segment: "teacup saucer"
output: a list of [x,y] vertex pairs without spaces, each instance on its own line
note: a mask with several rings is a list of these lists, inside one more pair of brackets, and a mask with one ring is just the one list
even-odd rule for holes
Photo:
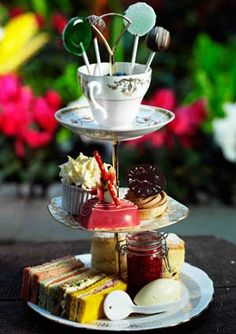
[[74,132],[81,135],[85,135],[90,138],[99,140],[112,141],[122,141],[143,136],[144,135],[158,130],[173,120],[175,116],[172,112],[161,108],[151,106],[141,105],[138,113],[134,122],[133,122],[125,128],[118,129],[116,128],[103,128],[96,120],[95,121],[89,106],[79,107],[69,107],[58,110],[55,114],[57,121]]

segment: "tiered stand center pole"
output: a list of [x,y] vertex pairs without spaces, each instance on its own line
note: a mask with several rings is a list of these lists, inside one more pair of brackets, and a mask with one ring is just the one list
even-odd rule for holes
[[[112,160],[113,168],[115,169],[116,175],[117,194],[118,198],[119,196],[119,154],[118,156],[119,142],[117,141],[113,141],[112,144]],[[117,232],[115,233],[114,234],[115,249],[116,259],[116,270],[119,277],[121,277],[121,263],[119,247],[119,235]]]

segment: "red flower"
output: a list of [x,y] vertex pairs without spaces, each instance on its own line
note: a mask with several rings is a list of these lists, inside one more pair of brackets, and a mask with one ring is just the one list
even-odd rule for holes
[[8,136],[13,137],[18,135],[27,125],[29,121],[29,115],[24,111],[20,112],[21,108],[18,104],[10,103],[6,105],[5,105],[3,110],[0,115],[1,115],[1,122],[0,128],[5,135]]
[[45,19],[41,14],[37,13],[35,13],[35,17],[37,22],[37,24],[39,28],[43,28],[45,23]]
[[140,147],[140,145],[142,145],[145,143],[150,143],[153,148],[157,148],[163,146],[165,143],[165,133],[162,131],[158,131],[151,133],[144,136],[140,138],[134,140],[126,141],[125,144],[133,147],[136,148]]
[[17,138],[15,142],[15,148],[16,156],[19,157],[23,157],[25,154],[25,149],[24,145],[23,140],[22,140],[19,138]]
[[52,131],[53,132],[56,128],[58,124],[55,119],[54,116],[55,108],[51,108],[47,102],[47,100],[42,97],[37,97],[34,102],[33,111],[34,119],[41,128],[48,131]]
[[23,137],[25,142],[32,148],[37,148],[45,145],[49,143],[52,139],[52,137],[53,133],[48,131],[49,132],[45,132],[36,130],[28,129],[25,133]]
[[172,89],[164,88],[156,91],[151,99],[147,101],[144,101],[144,104],[155,106],[166,109],[171,110],[175,107],[176,103],[176,99],[174,91]]
[[58,33],[59,34],[61,35],[66,25],[68,20],[67,20],[63,14],[59,13],[55,13],[52,17],[52,22],[53,26],[56,30]]
[[202,99],[197,101],[191,105],[183,106],[176,109],[175,113],[176,117],[174,121],[169,124],[169,128],[175,135],[179,137],[182,146],[187,147],[191,147],[194,139],[199,128],[202,123],[206,117],[207,113],[206,112],[205,101]]
[[62,103],[61,97],[60,96],[56,91],[52,90],[48,90],[46,93],[45,98],[50,107],[51,107],[57,110],[61,105]]
[[9,10],[9,14],[11,18],[16,17],[24,13],[25,11],[24,12],[23,8],[19,7],[14,7]]
[[180,136],[189,135],[194,135],[197,130],[199,126],[205,118],[206,116],[206,112],[204,100],[199,100],[191,105],[183,106],[176,109],[175,112],[176,118],[174,122],[170,123],[170,127],[173,131],[176,134]]

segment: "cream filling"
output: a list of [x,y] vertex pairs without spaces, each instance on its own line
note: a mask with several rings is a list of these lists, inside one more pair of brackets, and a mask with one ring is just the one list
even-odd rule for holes
[[130,190],[126,196],[126,198],[138,206],[138,209],[147,209],[163,205],[166,201],[166,195],[163,191],[160,193],[156,195],[147,197],[148,198],[136,197],[135,193],[134,195]]
[[66,304],[66,296],[71,293],[73,293],[79,290],[82,290],[95,283],[105,277],[105,274],[100,274],[92,277],[88,277],[78,282],[80,284],[77,286],[70,286],[69,283],[67,287],[65,284],[65,290],[61,304],[63,311],[64,311]]

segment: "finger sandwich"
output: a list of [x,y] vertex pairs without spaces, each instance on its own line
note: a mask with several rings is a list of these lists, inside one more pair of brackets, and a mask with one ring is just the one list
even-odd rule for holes
[[39,285],[40,282],[46,279],[52,278],[64,273],[83,267],[85,265],[79,260],[78,260],[73,256],[69,256],[58,259],[56,259],[46,263],[32,267],[25,267],[23,271],[23,280],[22,284],[21,293],[22,298],[26,301],[30,301],[36,304],[38,303]]
[[114,276],[107,276],[98,282],[90,286],[83,290],[78,291],[67,295],[66,302],[67,309],[66,310],[66,315],[69,320],[76,321],[82,323],[86,323],[100,319],[105,316],[103,309],[103,303],[106,296],[111,292],[115,290],[121,290],[126,291],[127,285],[125,282]]

